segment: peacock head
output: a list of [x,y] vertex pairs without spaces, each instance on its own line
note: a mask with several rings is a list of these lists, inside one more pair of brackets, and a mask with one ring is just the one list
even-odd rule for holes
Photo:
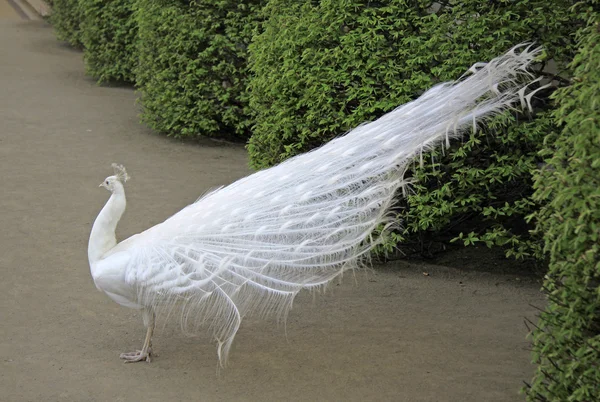
[[130,178],[126,171],[125,166],[114,163],[112,165],[115,174],[106,178],[98,187],[103,187],[112,192],[119,189],[123,189],[123,184]]

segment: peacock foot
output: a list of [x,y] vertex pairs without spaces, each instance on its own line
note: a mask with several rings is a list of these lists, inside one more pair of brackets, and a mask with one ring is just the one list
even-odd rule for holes
[[152,353],[150,348],[147,351],[139,350],[135,352],[125,353],[120,354],[120,358],[126,361],[124,362],[126,363],[140,362],[142,361],[151,362]]

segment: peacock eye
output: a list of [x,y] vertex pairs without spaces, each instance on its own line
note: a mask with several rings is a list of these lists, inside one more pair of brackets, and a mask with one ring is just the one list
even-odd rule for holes
[[109,181],[107,179],[105,183],[108,185],[109,183]]

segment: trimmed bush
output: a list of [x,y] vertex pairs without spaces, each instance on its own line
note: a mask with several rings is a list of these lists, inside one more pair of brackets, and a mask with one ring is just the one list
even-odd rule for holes
[[50,21],[54,28],[58,39],[68,42],[70,45],[78,48],[82,48],[81,37],[80,24],[82,17],[79,5],[79,0],[54,0],[52,6],[52,12],[50,16]]
[[84,58],[86,66],[86,72],[100,83],[108,81],[129,82],[135,82],[134,70],[138,63],[137,44],[137,23],[133,14],[136,2],[129,0],[82,0],[79,7],[81,14],[81,42],[84,48]]
[[537,215],[537,230],[544,235],[545,251],[550,255],[550,268],[545,280],[545,288],[548,293],[548,307],[541,317],[534,333],[534,361],[539,365],[531,386],[527,391],[528,401],[600,401],[600,6],[600,2],[594,1],[581,11],[589,25],[579,33],[580,49],[571,66],[574,72],[573,85],[558,91],[554,97],[559,107],[555,113],[556,122],[562,126],[562,132],[547,136],[543,154],[547,159],[545,168],[538,173],[535,180],[535,200],[546,204]]
[[[269,16],[250,48],[250,67],[254,75],[249,82],[251,107],[255,123],[254,132],[248,146],[253,168],[264,168],[317,146],[364,121],[371,120],[414,98],[438,82],[456,79],[476,62],[489,60],[503,53],[517,43],[534,40],[545,47],[547,59],[552,58],[560,65],[572,57],[572,33],[580,22],[569,10],[572,1],[525,0],[517,2],[483,2],[476,0],[445,3],[434,8],[431,1],[390,0],[386,1],[346,0],[301,1],[290,4],[282,0],[270,0],[263,12]],[[396,233],[387,245],[390,249],[399,241],[414,242],[420,250],[435,235],[445,231],[443,241],[457,237],[465,244],[501,245],[509,248],[509,253],[521,258],[537,254],[536,242],[529,238],[525,217],[536,208],[531,196],[531,171],[540,160],[537,153],[550,125],[547,102],[539,101],[535,105],[538,116],[506,114],[495,119],[483,129],[465,139],[464,144],[455,144],[443,154],[439,151],[425,156],[423,167],[416,166],[411,173],[418,183],[403,203],[399,215],[405,226],[403,233]]]
[[156,130],[178,137],[210,136],[233,139],[247,138],[249,125],[245,94],[247,75],[247,47],[257,23],[257,12],[262,6],[263,0],[255,0],[242,2],[230,0],[210,1],[190,1],[144,0],[139,3],[140,64],[136,74],[143,108],[142,120]]

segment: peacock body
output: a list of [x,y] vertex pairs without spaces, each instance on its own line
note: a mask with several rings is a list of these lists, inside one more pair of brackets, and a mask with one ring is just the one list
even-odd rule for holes
[[426,150],[460,136],[464,129],[473,126],[482,118],[505,110],[519,100],[526,106],[535,91],[525,95],[524,81],[532,78],[526,69],[539,51],[527,48],[519,52],[517,47],[487,64],[479,63],[470,69],[471,74],[456,82],[438,84],[417,99],[398,108],[375,121],[358,127],[317,149],[290,159],[274,167],[253,174],[204,196],[163,222],[117,244],[114,231],[126,205],[123,183],[129,178],[123,167],[115,164],[115,175],[108,177],[102,185],[111,191],[112,195],[94,223],[90,237],[88,253],[92,276],[97,287],[122,306],[143,310],[148,333],[142,351],[120,355],[127,361],[149,360],[156,309],[178,313],[184,330],[194,332],[204,325],[210,329],[218,343],[218,357],[223,364],[243,317],[251,312],[284,317],[298,291],[323,286],[344,271],[358,267],[377,242],[370,237],[375,228],[391,223],[388,215],[396,194],[407,185],[404,177],[407,167]]

